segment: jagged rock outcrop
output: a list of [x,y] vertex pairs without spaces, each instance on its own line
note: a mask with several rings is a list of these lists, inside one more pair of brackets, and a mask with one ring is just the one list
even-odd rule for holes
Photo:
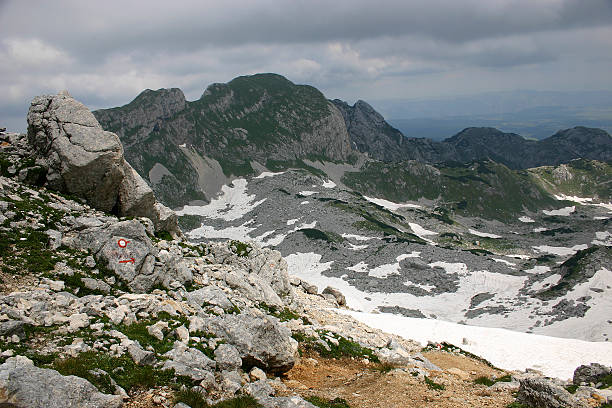
[[297,351],[297,342],[291,338],[291,331],[279,324],[278,320],[265,316],[257,316],[244,314],[226,315],[222,317],[214,317],[201,320],[195,318],[190,325],[190,331],[198,332],[203,330],[212,333],[234,345],[240,354],[244,365],[249,367],[257,366],[267,371],[279,373],[287,371],[293,367]]
[[578,400],[561,385],[552,380],[540,377],[528,377],[519,380],[520,384],[517,399],[527,406],[535,408],[586,408],[587,405]]
[[574,372],[573,379],[573,385],[587,385],[596,386],[606,377],[612,375],[612,368],[597,363],[593,363],[589,365],[582,365],[576,368]]
[[37,96],[32,102],[28,115],[28,139],[46,170],[46,184],[52,189],[84,198],[93,207],[108,212],[113,212],[121,216],[143,216],[152,220],[157,230],[163,229],[175,234],[180,233],[176,219],[169,211],[156,201],[153,191],[125,160],[123,156],[123,148],[119,139],[114,133],[104,131],[92,113],[82,104],[64,92],[57,95]]
[[0,405],[19,408],[31,408],[35,407],[56,408],[117,408],[123,405],[122,396],[104,394],[98,391],[95,386],[86,380],[75,376],[63,376],[54,370],[35,367],[31,360],[22,356],[18,356],[9,359],[0,366]]

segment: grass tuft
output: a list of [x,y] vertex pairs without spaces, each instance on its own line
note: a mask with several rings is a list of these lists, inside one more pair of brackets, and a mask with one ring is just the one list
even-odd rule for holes
[[322,398],[315,396],[307,397],[306,396],[305,400],[318,407],[323,408],[350,408],[350,407],[347,401],[341,398],[336,398],[332,400],[326,400]]

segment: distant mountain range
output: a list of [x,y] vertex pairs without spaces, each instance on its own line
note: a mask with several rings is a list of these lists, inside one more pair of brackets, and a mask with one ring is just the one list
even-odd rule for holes
[[352,106],[335,99],[334,104],[342,111],[354,146],[361,152],[367,153],[373,158],[384,161],[416,160],[429,163],[440,163],[452,161],[464,163],[476,160],[490,159],[514,169],[522,169],[546,165],[555,165],[579,158],[585,158],[606,161],[612,159],[612,137],[606,132],[600,129],[581,127],[560,131],[554,135],[541,141],[528,140],[517,134],[505,133],[493,128],[468,128],[441,142],[435,142],[429,139],[404,137],[402,133],[388,124],[379,113],[364,101],[359,101]]

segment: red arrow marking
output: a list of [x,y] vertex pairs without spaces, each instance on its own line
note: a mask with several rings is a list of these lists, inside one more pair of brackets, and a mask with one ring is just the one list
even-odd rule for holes
[[119,247],[124,248],[125,248],[130,241],[128,241],[122,238],[123,239],[119,239],[118,242],[117,241]]
[[135,263],[135,259],[133,258],[132,258],[128,260],[122,260],[118,262],[121,263],[130,263],[130,262],[134,264]]

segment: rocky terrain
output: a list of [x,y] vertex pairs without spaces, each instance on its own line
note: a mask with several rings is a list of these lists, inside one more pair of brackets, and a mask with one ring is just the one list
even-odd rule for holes
[[596,204],[556,201],[557,209],[527,211],[507,224],[445,212],[427,202],[395,203],[362,195],[329,180],[302,170],[293,170],[278,174],[265,173],[249,180],[237,179],[209,204],[186,206],[178,212],[179,221],[191,239],[231,239],[256,242],[260,245],[279,250],[288,262],[290,272],[307,281],[323,286],[331,285],[341,289],[350,307],[367,312],[375,311],[494,327],[602,342],[609,338],[611,325],[608,316],[611,279],[609,265],[612,258],[609,225],[611,207]]
[[[610,398],[611,368],[595,364],[578,368],[571,382],[548,379],[536,373],[504,372],[450,344],[432,344],[424,350],[418,344],[371,328],[336,310],[348,302],[338,289],[318,287],[294,275],[281,252],[242,241],[190,242],[177,227],[176,214],[158,204],[147,186],[124,160],[116,135],[102,130],[85,108],[66,94],[34,98],[30,111],[28,135],[0,133],[0,404],[19,407],[147,407],[262,406],[266,407],[465,406],[599,406]],[[550,288],[565,293],[590,276],[573,274],[572,264],[586,262],[595,274],[608,255],[605,243],[577,253],[557,271],[568,278],[563,286]],[[371,217],[368,224],[395,231],[380,236],[393,244],[431,246],[431,236],[414,226],[411,233],[385,223]],[[340,234],[302,225],[295,237],[306,250],[309,240],[325,240],[333,252],[356,245]],[[226,206],[216,208],[226,218],[237,220],[253,200],[238,193],[231,202],[242,210]],[[302,202],[317,195],[295,183],[296,194]],[[337,191],[345,198],[351,194],[365,206],[372,202],[348,191]],[[394,219],[393,212],[376,203],[378,212]],[[424,209],[423,218],[437,220],[435,210]],[[279,182],[282,174],[260,180]],[[308,174],[304,182],[320,180]],[[331,180],[323,188],[333,189]],[[342,202],[327,200],[343,208]],[[485,234],[471,229],[471,235]]]

